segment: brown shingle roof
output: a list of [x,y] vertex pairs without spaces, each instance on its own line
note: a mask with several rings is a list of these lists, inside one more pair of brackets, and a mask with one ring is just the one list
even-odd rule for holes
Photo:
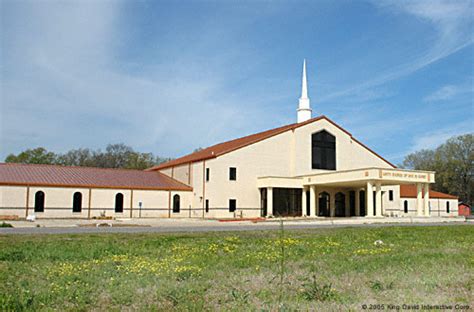
[[214,158],[227,153],[255,143],[290,130],[293,130],[300,127],[323,119],[329,122],[347,134],[355,141],[394,168],[397,167],[376,153],[353,137],[352,134],[347,131],[325,116],[320,116],[311,119],[304,122],[291,124],[277,128],[225,142],[209,147],[199,151],[173,160],[148,169],[147,171],[159,170],[180,165],[204,160]]
[[158,172],[147,172],[139,170],[117,169],[112,169],[85,167],[80,167],[49,165],[17,164],[8,163],[0,163],[0,185],[19,185],[42,186],[78,187],[97,188],[119,188],[130,189],[153,190],[179,190],[190,191],[192,188],[169,177]]
[[[416,198],[417,196],[417,192],[416,185],[409,184],[407,185],[400,185],[400,197],[407,198]],[[430,190],[429,195],[430,198],[449,199],[458,199],[458,197],[452,195],[439,192],[432,190]]]

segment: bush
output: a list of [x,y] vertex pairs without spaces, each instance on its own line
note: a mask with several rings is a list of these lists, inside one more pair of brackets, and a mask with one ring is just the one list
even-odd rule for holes
[[5,222],[2,222],[0,225],[1,228],[11,228],[14,226],[10,224]]

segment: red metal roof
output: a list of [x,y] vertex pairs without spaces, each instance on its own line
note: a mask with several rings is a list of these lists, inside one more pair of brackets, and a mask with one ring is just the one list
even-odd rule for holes
[[[416,185],[409,184],[407,185],[400,185],[400,197],[409,198],[416,198],[417,196],[417,190]],[[451,199],[458,199],[458,197],[451,195],[439,192],[432,190],[430,190],[429,194],[430,198]]]
[[48,165],[0,163],[0,185],[19,185],[42,186],[76,187],[99,188],[117,188],[130,189],[153,190],[176,190],[191,191],[192,188],[163,174],[156,172],[146,172],[141,170],[113,169]]
[[381,159],[394,168],[397,167],[376,153],[356,139],[346,130],[325,116],[320,116],[311,119],[304,122],[291,124],[277,128],[254,134],[236,139],[218,144],[188,155],[181,157],[148,169],[147,171],[159,170],[185,164],[204,160],[214,158],[227,153],[255,143],[290,130],[293,130],[302,126],[324,119],[347,134],[356,142]]

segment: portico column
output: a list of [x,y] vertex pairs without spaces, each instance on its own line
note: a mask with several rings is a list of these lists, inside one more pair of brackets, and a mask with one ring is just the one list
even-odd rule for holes
[[346,192],[345,195],[345,217],[350,217],[350,192]]
[[429,198],[430,200],[429,193],[429,184],[425,184],[424,187],[424,215],[426,216],[430,216],[429,205]]
[[307,199],[306,194],[306,189],[307,188],[303,187],[302,192],[302,216],[306,216],[307,215],[306,206]]
[[366,187],[366,217],[373,217],[373,186],[371,181],[368,181]]
[[361,190],[357,189],[355,191],[355,214],[356,216],[360,216],[360,191]]
[[312,217],[316,216],[316,186],[312,185],[314,186],[310,186],[310,216]]
[[423,215],[422,210],[422,204],[423,206],[422,199],[422,184],[420,183],[418,183],[416,184],[417,188],[417,198],[416,202],[417,212],[417,216],[421,216]]
[[376,196],[375,201],[376,211],[376,215],[377,217],[381,217],[382,215],[382,199],[381,184],[382,183],[378,182],[376,184]]
[[273,216],[273,189],[272,187],[268,187],[267,190],[267,217]]
[[330,192],[330,217],[335,217],[335,196],[336,192]]

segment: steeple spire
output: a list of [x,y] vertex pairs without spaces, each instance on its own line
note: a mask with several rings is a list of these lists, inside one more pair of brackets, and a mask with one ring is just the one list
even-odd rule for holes
[[299,123],[311,119],[312,109],[311,111],[310,104],[310,100],[308,97],[307,84],[306,65],[306,61],[305,58],[303,63],[302,84],[302,91],[301,96],[299,100],[299,105],[297,111],[297,122]]
[[307,85],[306,68],[306,61],[304,58],[303,66],[302,83],[302,89],[301,98],[308,98],[307,89]]

